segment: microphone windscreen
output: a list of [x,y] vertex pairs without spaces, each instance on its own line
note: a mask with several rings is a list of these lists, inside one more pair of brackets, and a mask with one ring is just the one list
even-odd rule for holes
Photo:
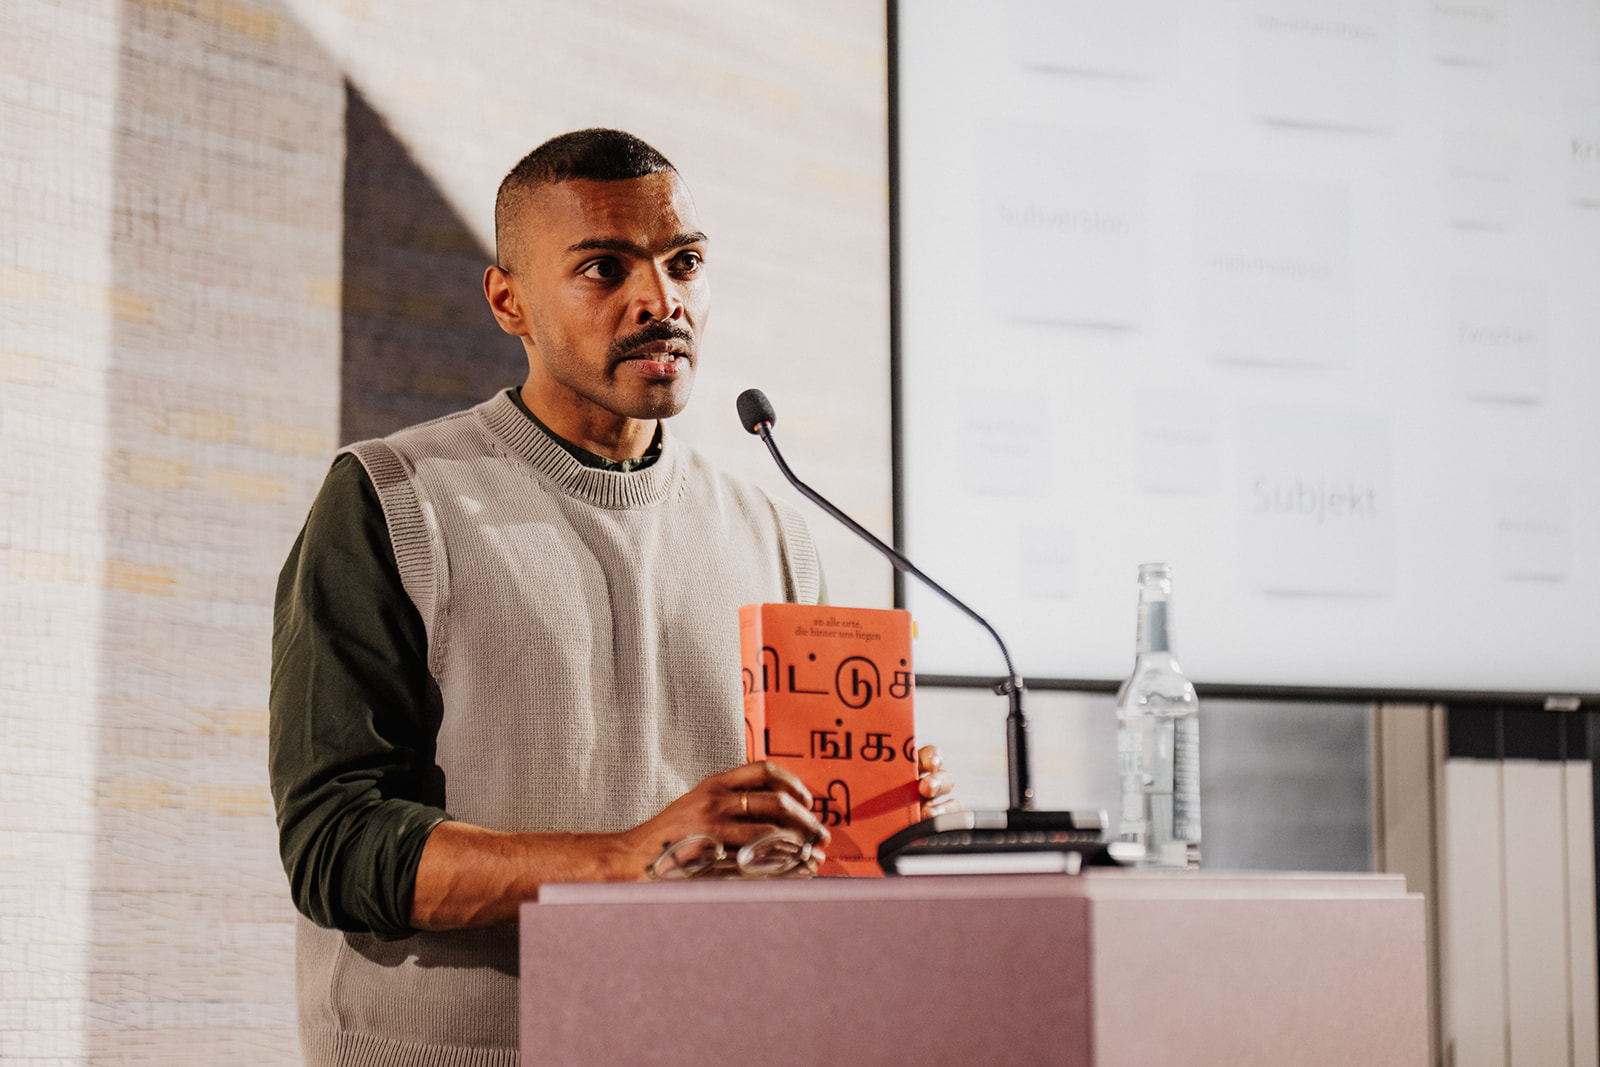
[[776,416],[772,404],[761,390],[752,388],[744,391],[737,398],[737,409],[741,423],[748,433],[757,434],[760,424],[765,423],[770,426],[775,424]]

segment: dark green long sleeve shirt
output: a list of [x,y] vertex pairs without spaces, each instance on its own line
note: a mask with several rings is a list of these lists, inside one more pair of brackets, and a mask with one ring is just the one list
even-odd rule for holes
[[437,728],[437,697],[426,668],[426,639],[421,617],[405,593],[376,491],[357,458],[344,454],[336,459],[281,573],[276,595],[270,708],[269,765],[279,828],[280,851],[297,909],[320,925],[393,937],[408,935],[412,888],[422,848],[433,827],[445,818],[442,783],[428,780],[432,762],[429,739]]

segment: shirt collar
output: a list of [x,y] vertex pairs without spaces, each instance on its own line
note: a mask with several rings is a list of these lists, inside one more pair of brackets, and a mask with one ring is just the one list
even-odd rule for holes
[[558,435],[539,419],[525,404],[520,396],[520,389],[514,387],[508,390],[509,396],[518,409],[555,443],[561,447],[587,468],[625,473],[646,468],[659,458],[662,448],[662,424],[659,419],[650,445],[641,456],[619,461],[590,451]]

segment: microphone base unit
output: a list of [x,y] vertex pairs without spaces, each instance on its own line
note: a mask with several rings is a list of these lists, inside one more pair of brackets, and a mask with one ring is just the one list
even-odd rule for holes
[[1124,866],[1137,863],[1144,850],[1138,843],[1108,840],[1106,815],[1102,810],[1052,811],[1009,809],[1001,811],[956,811],[922,820],[889,837],[878,848],[878,862],[885,875],[989,873],[1054,873],[1077,874],[1086,866]]

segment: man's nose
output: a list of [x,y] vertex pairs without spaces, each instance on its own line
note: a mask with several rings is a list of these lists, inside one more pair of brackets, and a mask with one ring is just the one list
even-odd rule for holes
[[683,302],[671,277],[661,267],[643,271],[639,290],[636,295],[634,316],[637,324],[643,325],[653,321],[675,321],[681,318],[683,313]]

